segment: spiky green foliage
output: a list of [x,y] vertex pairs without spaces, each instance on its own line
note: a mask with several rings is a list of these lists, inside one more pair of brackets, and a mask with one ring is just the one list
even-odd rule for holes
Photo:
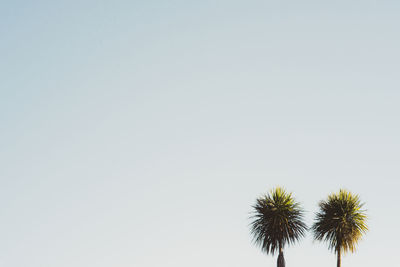
[[368,229],[366,222],[367,218],[365,212],[362,208],[364,204],[360,202],[359,196],[351,193],[345,190],[340,190],[339,193],[329,195],[327,199],[320,202],[319,205],[320,210],[316,215],[315,223],[313,224],[312,229],[316,240],[328,242],[329,248],[336,252],[340,257],[340,252],[355,251],[357,243]]
[[253,241],[260,246],[262,250],[268,254],[273,254],[282,249],[287,244],[291,244],[297,241],[305,235],[307,228],[303,220],[303,211],[298,203],[294,199],[291,193],[287,193],[284,189],[278,187],[262,197],[258,198],[254,207],[254,213],[252,217],[254,219],[250,225],[251,227],[251,233],[253,236]]

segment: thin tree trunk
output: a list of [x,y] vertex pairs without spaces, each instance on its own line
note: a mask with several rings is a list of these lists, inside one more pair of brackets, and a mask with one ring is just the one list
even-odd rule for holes
[[341,251],[339,248],[337,251],[337,267],[341,267]]
[[285,262],[284,258],[283,249],[281,245],[280,244],[279,250],[279,254],[277,262],[277,267],[285,267]]

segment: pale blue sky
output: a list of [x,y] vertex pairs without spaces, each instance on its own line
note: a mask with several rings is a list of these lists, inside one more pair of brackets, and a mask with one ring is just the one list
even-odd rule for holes
[[[307,211],[306,220],[310,225],[319,200],[343,187],[359,194],[368,208],[370,230],[354,255],[344,256],[342,266],[395,266],[399,239],[397,206],[400,170],[399,81],[400,53],[399,20],[400,4],[396,1],[274,1],[266,0],[244,1],[211,0],[207,1],[97,1],[4,1],[0,3],[0,211],[0,267],[96,267],[275,266],[276,258],[262,254],[251,242],[248,228],[250,208],[257,197],[280,184],[292,191]],[[287,266],[336,266],[335,257],[324,244],[315,243],[309,234],[302,242],[285,250]]]

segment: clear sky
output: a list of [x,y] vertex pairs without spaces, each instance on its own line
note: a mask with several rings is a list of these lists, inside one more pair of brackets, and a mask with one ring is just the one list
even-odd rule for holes
[[[400,129],[399,123],[400,5],[398,1],[383,1],[215,0],[193,1],[184,0],[106,1],[5,1],[0,4],[0,267],[110,267],[214,267],[275,266],[276,257],[264,255],[251,242],[248,225],[251,206],[260,195],[279,185],[292,192],[306,210],[306,222],[311,225],[319,200],[342,188],[358,193],[368,209],[370,230],[360,244],[357,253],[343,257],[342,266],[396,266],[399,247]],[[315,243],[309,235],[300,243],[285,250],[287,266],[336,266],[335,257],[324,244]]]

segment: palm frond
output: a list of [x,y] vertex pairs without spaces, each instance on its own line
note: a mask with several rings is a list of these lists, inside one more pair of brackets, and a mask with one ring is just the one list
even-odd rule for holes
[[345,190],[340,190],[338,194],[330,194],[327,199],[320,202],[319,205],[320,210],[316,214],[315,222],[311,228],[313,231],[315,240],[325,241],[329,244],[329,248],[336,252],[341,251],[345,252],[349,251],[354,252],[357,244],[361,237],[368,229],[366,222],[367,217],[364,210],[362,209],[364,205],[360,200],[359,196],[351,193]]
[[298,203],[294,199],[291,193],[287,193],[284,189],[278,187],[267,194],[257,199],[256,203],[253,207],[254,211],[252,218],[253,220],[250,225],[254,243],[259,246],[268,254],[273,254],[286,244],[292,244],[299,240],[302,237],[304,237],[307,227],[303,221],[303,211]]

